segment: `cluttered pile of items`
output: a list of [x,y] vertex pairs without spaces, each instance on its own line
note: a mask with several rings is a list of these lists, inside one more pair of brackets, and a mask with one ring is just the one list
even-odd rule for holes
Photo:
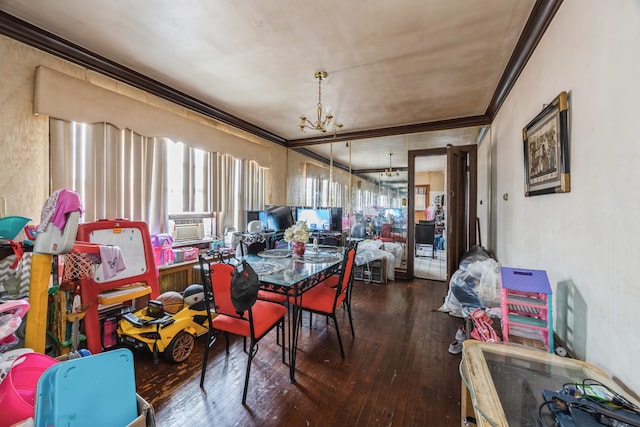
[[[70,190],[57,190],[45,201],[39,226],[29,225],[30,219],[17,216],[5,217],[6,207],[0,214],[0,409],[0,427],[17,426],[53,426],[116,425],[142,427],[155,425],[154,409],[136,393],[132,351],[126,348],[97,354],[79,346],[83,336],[80,326],[90,305],[97,311],[95,302],[91,304],[81,302],[79,285],[75,281],[80,276],[94,277],[98,271],[88,255],[68,256],[74,263],[74,269],[64,268],[61,278],[57,255],[67,255],[79,244],[94,247],[96,256],[101,257],[100,246],[77,242],[78,219],[83,210],[77,193]],[[118,274],[123,270],[117,262],[111,270],[103,266],[100,270],[101,277]],[[21,242],[15,241],[22,231],[27,238]],[[73,278],[66,278],[64,274],[74,270]],[[57,345],[47,346],[48,339],[53,339]]]
[[[443,305],[438,309],[453,316],[464,318],[464,325],[459,328],[448,350],[452,354],[462,353],[462,344],[465,339],[470,338],[487,342],[514,342],[554,352],[552,312],[552,292],[546,271],[502,266],[483,247],[475,246],[462,257],[459,268],[451,277],[449,290]],[[563,349],[559,349],[560,353],[566,354]]]

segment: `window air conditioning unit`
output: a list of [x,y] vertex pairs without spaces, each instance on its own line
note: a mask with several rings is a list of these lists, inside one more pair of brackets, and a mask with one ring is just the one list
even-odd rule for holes
[[195,223],[175,224],[173,228],[173,232],[172,235],[174,242],[194,241],[198,240],[202,240],[204,237],[204,228],[202,222]]

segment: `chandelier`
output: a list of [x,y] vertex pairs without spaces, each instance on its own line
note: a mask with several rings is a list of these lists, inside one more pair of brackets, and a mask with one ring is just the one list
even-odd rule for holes
[[388,169],[384,169],[386,170],[380,174],[381,178],[386,176],[387,178],[400,176],[399,175],[401,174],[396,170],[395,172],[392,168],[392,157],[393,153],[389,153],[389,159],[390,157],[389,163],[390,165]]
[[[304,133],[305,128],[319,131],[323,134],[327,132],[329,126],[333,119],[333,116],[329,111],[323,119],[323,108],[321,100],[321,84],[323,80],[327,78],[328,74],[326,71],[319,71],[315,73],[315,77],[318,81],[318,92],[317,115],[317,121],[314,123],[308,120],[306,116],[302,115],[300,117],[299,130]],[[343,126],[342,124],[334,124],[334,136],[337,132],[337,130]]]

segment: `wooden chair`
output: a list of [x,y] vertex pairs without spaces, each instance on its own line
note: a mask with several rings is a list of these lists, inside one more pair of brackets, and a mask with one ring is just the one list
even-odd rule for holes
[[282,362],[285,363],[284,332],[284,318],[288,310],[284,305],[261,300],[257,300],[249,309],[243,312],[237,311],[231,300],[231,280],[234,266],[221,262],[212,264],[206,269],[208,262],[201,254],[199,259],[205,296],[205,301],[208,317],[208,340],[203,360],[200,384],[203,388],[208,358],[209,349],[216,343],[218,332],[224,332],[226,344],[226,354],[229,354],[229,334],[244,336],[246,352],[246,338],[250,339],[242,401],[245,405],[252,360],[258,351],[257,343],[276,326],[282,330]]

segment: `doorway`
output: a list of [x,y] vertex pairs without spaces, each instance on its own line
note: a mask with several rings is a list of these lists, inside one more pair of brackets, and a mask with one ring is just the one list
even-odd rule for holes
[[[408,186],[409,190],[407,240],[407,270],[410,277],[424,277],[421,255],[425,255],[418,243],[423,237],[423,227],[419,225],[420,218],[416,216],[416,208],[421,207],[422,200],[416,200],[416,186],[422,185],[417,177],[420,172],[417,168],[422,158],[437,159],[445,158],[443,193],[430,195],[427,204],[434,200],[437,209],[437,202],[441,202],[442,211],[435,220],[441,219],[440,229],[442,241],[434,241],[435,257],[440,256],[444,272],[435,278],[427,277],[428,279],[447,281],[456,270],[460,259],[465,252],[476,243],[476,231],[475,227],[477,194],[477,145],[457,146],[449,145],[445,148],[439,148],[409,151],[408,160]],[[435,196],[442,196],[438,200]]]
[[446,222],[446,205],[445,200],[447,159],[446,155],[416,156],[415,167],[414,204],[413,208],[414,216],[414,277],[419,278],[440,281],[446,280],[446,260],[445,239],[447,227]]

